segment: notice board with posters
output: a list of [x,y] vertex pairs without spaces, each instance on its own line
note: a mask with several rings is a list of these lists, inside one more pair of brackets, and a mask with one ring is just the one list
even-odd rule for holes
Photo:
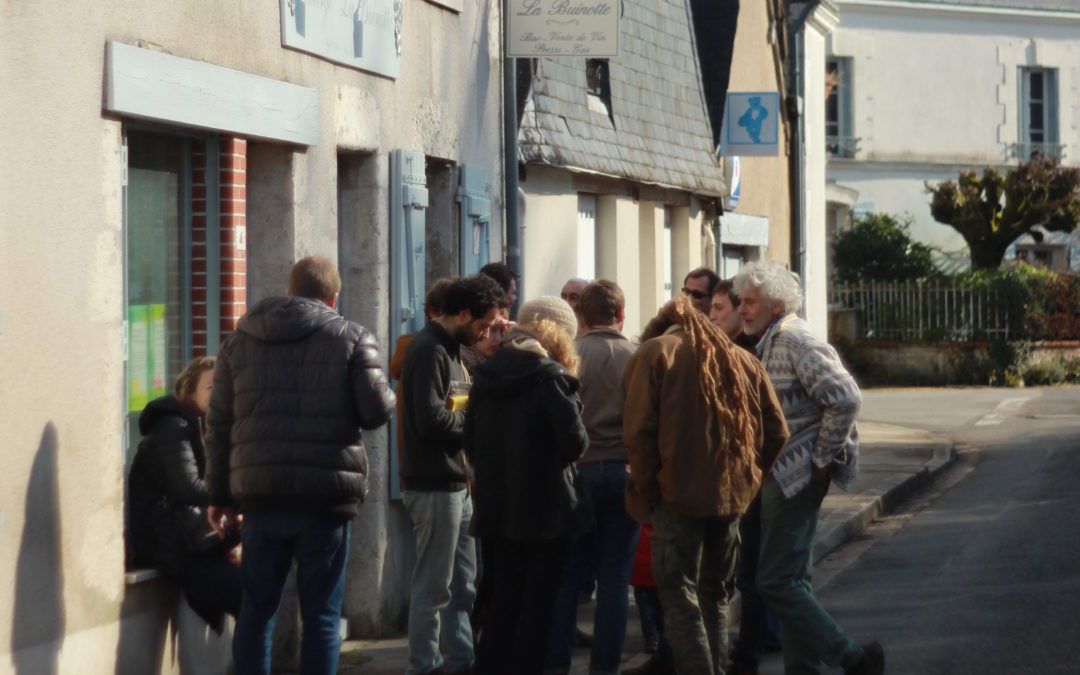
[[620,0],[507,0],[506,17],[507,25],[506,56],[528,58],[546,56],[614,57],[618,55]]

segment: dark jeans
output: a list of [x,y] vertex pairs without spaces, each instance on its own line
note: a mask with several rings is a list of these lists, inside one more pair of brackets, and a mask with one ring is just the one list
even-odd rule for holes
[[626,463],[621,461],[595,461],[578,464],[578,479],[580,483],[580,512],[584,522],[583,531],[572,537],[568,544],[562,570],[562,581],[555,607],[547,655],[548,669],[570,669],[578,607],[582,590],[593,567],[596,571],[596,602],[595,625],[591,650],[590,673],[600,675],[617,672],[625,639],[628,614],[628,587],[640,527],[626,512],[624,495],[629,476]]
[[664,632],[663,612],[660,604],[658,592],[655,587],[634,587],[634,596],[639,612],[643,634],[647,643],[652,635],[657,638],[657,644],[656,657],[666,662],[673,661],[670,646],[667,642]]
[[741,595],[741,609],[739,635],[732,648],[731,660],[732,664],[748,671],[756,672],[766,647],[780,643],[780,625],[778,617],[766,604],[757,587],[755,578],[757,573],[761,542],[761,499],[759,494],[741,518],[739,528],[740,536],[739,565],[735,584]]
[[565,539],[516,541],[499,538],[483,538],[482,545],[492,564],[485,570],[492,575],[492,597],[476,654],[475,672],[479,675],[539,675],[543,670],[553,607],[560,580]]
[[653,570],[664,615],[665,633],[673,652],[676,671],[687,674],[722,675],[727,668],[728,615],[730,598],[733,593],[739,539],[737,518],[705,518],[680,516],[662,501],[653,513],[652,556]]
[[294,558],[297,565],[297,588],[302,620],[301,671],[304,675],[332,675],[336,672],[340,649],[340,617],[344,591],[345,566],[348,554],[350,523],[343,517],[297,511],[245,512],[242,528],[243,555],[241,568],[244,592],[233,646],[236,675],[269,675],[272,631],[287,576]]

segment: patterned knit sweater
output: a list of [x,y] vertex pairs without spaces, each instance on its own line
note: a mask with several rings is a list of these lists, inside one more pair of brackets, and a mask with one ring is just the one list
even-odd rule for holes
[[848,489],[858,473],[858,439],[856,419],[861,403],[860,389],[831,346],[816,335],[806,321],[790,314],[773,322],[759,341],[757,349],[779,399],[791,434],[771,471],[786,497],[793,497],[811,481],[812,466],[829,467],[832,480],[843,489]]

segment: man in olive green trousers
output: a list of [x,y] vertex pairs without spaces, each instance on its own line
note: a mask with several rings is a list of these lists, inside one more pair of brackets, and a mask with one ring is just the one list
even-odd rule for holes
[[813,544],[820,507],[832,481],[845,490],[858,474],[858,443],[855,423],[861,402],[861,391],[833,348],[815,334],[808,323],[797,316],[803,294],[797,277],[778,263],[766,261],[748,264],[735,276],[734,287],[740,298],[739,312],[747,334],[761,336],[756,348],[781,404],[791,435],[762,486],[761,545],[756,583],[762,596],[780,618],[786,675],[821,674],[823,665],[844,667],[846,675],[878,675],[884,672],[884,650],[876,641],[860,647],[832,618],[815,598],[811,583]]

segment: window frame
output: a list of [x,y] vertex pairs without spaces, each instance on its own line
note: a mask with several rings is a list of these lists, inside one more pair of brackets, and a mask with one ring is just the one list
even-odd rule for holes
[[853,82],[853,58],[844,56],[831,56],[826,58],[826,78],[827,80],[830,68],[835,66],[837,74],[836,83],[825,99],[825,126],[826,146],[830,156],[852,158],[858,150],[858,139],[854,137]]
[[[122,354],[123,376],[122,390],[123,412],[122,454],[125,474],[129,471],[139,440],[136,434],[138,414],[129,410],[131,353],[129,339],[130,277],[132,252],[129,246],[130,227],[131,161],[130,144],[133,136],[154,136],[177,139],[183,144],[181,161],[179,193],[180,205],[178,214],[180,235],[180,303],[183,313],[181,320],[180,370],[190,362],[194,353],[194,312],[192,270],[193,248],[193,221],[192,192],[194,167],[192,143],[201,142],[205,145],[204,179],[205,189],[205,239],[206,283],[205,288],[206,354],[216,354],[220,339],[220,149],[218,135],[200,134],[155,123],[125,119],[121,127],[122,169],[122,234],[121,238],[122,272]],[[172,392],[172,381],[166,381],[166,392]]]
[[[1019,117],[1019,146],[1017,154],[1022,161],[1028,160],[1036,153],[1060,157],[1060,106],[1058,69],[1041,66],[1020,66],[1018,107]],[[1035,131],[1032,126],[1032,109],[1039,104],[1042,108],[1041,128]],[[1032,96],[1032,80],[1035,75],[1040,75],[1042,95],[1038,99]],[[1041,134],[1042,140],[1033,140],[1036,133]]]

